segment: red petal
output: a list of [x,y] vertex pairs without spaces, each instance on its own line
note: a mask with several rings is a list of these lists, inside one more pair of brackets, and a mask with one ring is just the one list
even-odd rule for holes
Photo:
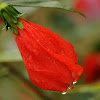
[[49,50],[54,53],[65,56],[71,59],[76,63],[77,63],[77,55],[76,55],[73,47],[72,44],[66,41],[59,36],[53,32],[44,27],[41,26],[33,23],[31,22],[30,21],[28,25],[28,22],[22,19],[21,19],[24,25],[25,29],[28,29],[26,30],[31,31],[31,34],[29,35],[34,34],[32,35],[34,39],[35,36],[38,40],[39,41],[41,42],[42,46],[45,46],[43,47]]
[[[62,92],[67,90],[68,86],[74,81],[77,80],[82,72],[82,69],[77,65],[75,63],[77,59],[77,58],[72,45],[64,40],[54,33],[45,28],[41,26],[39,26],[30,22],[25,21],[21,19],[24,25],[24,30],[22,30],[18,28],[19,35],[18,36],[14,35],[19,49],[23,58],[23,60],[25,64],[30,78],[34,84],[41,88],[46,90],[50,90]],[[63,47],[66,46],[68,47]]]

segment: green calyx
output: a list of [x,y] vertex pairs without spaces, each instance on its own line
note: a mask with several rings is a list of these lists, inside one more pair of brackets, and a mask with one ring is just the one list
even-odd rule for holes
[[11,29],[15,35],[18,35],[17,27],[21,28],[19,29],[24,29],[23,25],[19,18],[19,17],[23,16],[21,15],[23,14],[18,11],[13,7],[11,5],[3,4],[0,3],[0,16],[4,22],[5,24],[4,28],[6,28],[6,30]]

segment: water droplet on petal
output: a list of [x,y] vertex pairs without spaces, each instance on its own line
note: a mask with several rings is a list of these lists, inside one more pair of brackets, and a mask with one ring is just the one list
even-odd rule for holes
[[29,63],[33,63],[34,61],[33,57],[31,56],[29,56],[29,60],[28,58]]
[[10,29],[10,27],[7,28]]
[[74,81],[73,84],[74,85],[78,82],[76,81]]
[[34,62],[33,59],[30,59],[29,62],[32,63]]
[[38,42],[39,40],[40,39],[35,40]]
[[70,87],[67,88],[69,89],[74,89],[74,86]]
[[61,93],[64,95],[67,94],[67,91],[65,91]]
[[38,52],[35,48],[33,51],[35,55],[39,55],[39,50]]
[[48,50],[49,51],[50,51],[49,47]]
[[39,55],[39,51],[38,51],[34,53],[36,54],[34,55]]

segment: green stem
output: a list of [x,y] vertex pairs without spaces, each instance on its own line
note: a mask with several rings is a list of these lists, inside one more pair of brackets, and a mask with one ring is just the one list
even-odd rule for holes
[[22,13],[21,13],[14,8],[13,6],[5,4],[6,3],[0,3],[0,15],[5,24],[6,31],[7,30],[10,28],[16,36],[17,35],[18,35],[17,27],[20,27],[18,28],[23,29],[24,28],[22,23],[19,18],[20,17],[22,16]]

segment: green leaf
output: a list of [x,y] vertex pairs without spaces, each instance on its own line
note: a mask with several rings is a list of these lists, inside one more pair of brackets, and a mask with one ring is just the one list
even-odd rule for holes
[[51,8],[55,8],[65,10],[71,12],[77,13],[84,17],[86,16],[80,12],[77,11],[71,8],[67,7],[63,4],[57,1],[49,1],[45,0],[47,1],[41,0],[36,0],[38,1],[34,0],[26,0],[28,1],[24,0],[25,1],[19,0],[21,1],[10,1],[7,3],[13,6],[26,7],[38,7]]

